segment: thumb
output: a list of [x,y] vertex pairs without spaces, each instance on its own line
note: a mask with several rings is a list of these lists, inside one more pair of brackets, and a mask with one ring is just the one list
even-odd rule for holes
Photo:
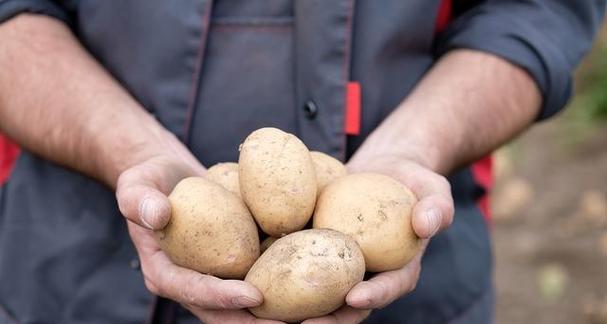
[[165,227],[170,220],[171,212],[171,206],[167,197],[157,189],[149,185],[142,183],[131,183],[119,180],[116,195],[119,208],[122,214],[131,221],[145,228],[152,230],[159,230]]
[[453,203],[445,197],[440,195],[429,195],[431,196],[425,197],[416,204],[413,210],[413,215],[412,224],[415,232],[420,238],[425,239],[431,238],[439,231],[448,227],[453,222]]

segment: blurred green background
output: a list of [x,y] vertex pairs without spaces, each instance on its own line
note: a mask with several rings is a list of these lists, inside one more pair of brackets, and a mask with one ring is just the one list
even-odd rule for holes
[[497,324],[519,323],[560,324],[578,323],[607,324],[607,25],[602,30],[592,51],[583,62],[576,74],[576,94],[566,110],[555,118],[538,124],[522,136],[495,153],[496,185],[491,197],[491,205],[494,216],[493,233],[495,252],[497,299]]

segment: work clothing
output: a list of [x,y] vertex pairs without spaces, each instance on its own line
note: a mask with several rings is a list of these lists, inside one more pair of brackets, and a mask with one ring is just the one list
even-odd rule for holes
[[[239,1],[235,0],[129,1],[96,1],[0,0],[0,22],[25,11],[52,16],[68,24],[89,52],[147,109],[169,130],[178,136],[205,166],[238,159],[238,146],[252,130],[270,125],[298,135],[312,150],[323,151],[345,162],[366,137],[406,96],[439,57],[453,48],[471,48],[496,54],[526,69],[537,83],[543,95],[543,107],[538,119],[549,117],[563,107],[571,92],[571,73],[588,47],[604,12],[605,1],[591,0],[521,0],[455,1],[450,11],[450,3],[437,0],[296,0]],[[23,151],[0,195],[0,322],[35,323],[140,323],[149,319],[159,301],[146,291],[134,249],[116,205],[114,193],[93,180]],[[452,226],[432,239],[423,259],[423,268],[417,289],[384,309],[373,311],[368,323],[491,323],[493,302],[491,248],[488,227],[475,202],[484,192],[469,167],[450,176],[457,212]],[[451,11],[452,21],[443,32],[437,31],[437,15]],[[361,124],[349,119],[361,109]],[[360,86],[360,96],[346,91]]]

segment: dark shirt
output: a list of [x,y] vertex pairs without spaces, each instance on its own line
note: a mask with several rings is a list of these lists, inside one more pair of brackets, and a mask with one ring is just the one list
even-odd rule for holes
[[[571,73],[589,47],[604,12],[605,0],[514,0],[456,1],[453,21],[437,36],[435,20],[441,4],[439,0],[348,0],[314,1],[270,0],[96,1],[0,0],[0,22],[24,11],[50,15],[67,23],[90,53],[147,109],[169,130],[177,135],[204,165],[237,160],[238,144],[254,129],[270,125],[298,135],[310,149],[323,151],[345,161],[380,122],[406,97],[412,88],[441,55],[452,48],[471,48],[496,54],[527,70],[537,83],[543,95],[543,107],[538,120],[552,115],[563,107],[571,94]],[[0,195],[0,320],[28,323],[140,323],[146,319],[153,301],[133,260],[137,258],[112,192],[94,181],[23,151]],[[454,224],[431,241],[423,260],[423,269],[416,291],[373,313],[370,323],[485,323],[490,320],[492,260],[489,233],[475,201],[482,192],[467,167],[449,177],[457,209]],[[360,134],[348,137],[344,131],[346,83],[356,80],[362,87],[362,121]],[[317,110],[310,114],[311,103]]]

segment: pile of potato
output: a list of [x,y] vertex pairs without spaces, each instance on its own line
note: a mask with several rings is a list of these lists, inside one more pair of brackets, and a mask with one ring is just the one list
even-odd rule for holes
[[[416,199],[413,193],[399,182],[385,175],[370,173],[347,174],[346,169],[341,162],[321,152],[309,152],[306,146],[295,136],[274,128],[262,128],[249,135],[241,146],[239,163],[221,163],[209,168],[206,178],[188,178],[181,181],[169,196],[172,207],[172,217],[167,227],[156,233],[160,246],[176,264],[216,277],[243,279],[257,287],[264,296],[263,304],[249,310],[258,317],[292,322],[328,314],[343,305],[348,291],[363,279],[365,271],[379,272],[397,269],[407,263],[419,250],[420,240],[412,230],[411,215]],[[269,237],[260,245],[258,226]]]

